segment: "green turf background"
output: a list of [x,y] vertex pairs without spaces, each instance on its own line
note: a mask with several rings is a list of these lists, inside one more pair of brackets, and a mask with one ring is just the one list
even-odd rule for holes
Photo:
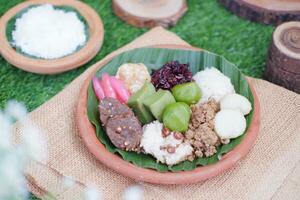
[[[170,30],[194,46],[200,47],[224,56],[230,61],[236,64],[243,73],[250,76],[261,78],[264,70],[268,46],[271,39],[272,32],[274,28],[271,26],[267,26],[254,23],[238,18],[227,11],[214,0],[187,0],[189,9],[186,15]],[[113,14],[110,0],[83,0],[98,12],[104,22],[105,32],[104,42],[101,51],[88,63],[77,69],[57,75],[39,75],[25,72],[14,67],[9,64],[0,56],[0,108],[3,108],[6,102],[10,99],[14,99],[24,102],[30,111],[47,101],[61,90],[71,81],[79,75],[94,63],[100,60],[106,55],[122,46],[147,31],[147,29],[139,29],[126,24]],[[0,0],[0,16],[2,16],[8,9],[23,1],[20,0]]]

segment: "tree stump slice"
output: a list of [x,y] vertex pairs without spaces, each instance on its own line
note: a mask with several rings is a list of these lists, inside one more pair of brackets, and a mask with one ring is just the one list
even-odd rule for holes
[[280,85],[297,93],[300,93],[300,22],[287,22],[277,27],[273,34],[273,38],[272,42],[270,46],[269,53],[267,61],[267,65],[265,73],[265,78],[270,81],[276,84]]
[[129,24],[137,27],[144,28],[151,28],[157,26],[161,26],[167,28],[175,25],[180,18],[184,15],[187,10],[186,0],[125,0],[127,1],[121,0],[113,0],[113,9],[116,15]]
[[289,21],[300,21],[300,0],[219,0],[220,3],[230,11],[239,16],[243,18],[249,19],[249,20],[266,24],[272,24],[277,25]]

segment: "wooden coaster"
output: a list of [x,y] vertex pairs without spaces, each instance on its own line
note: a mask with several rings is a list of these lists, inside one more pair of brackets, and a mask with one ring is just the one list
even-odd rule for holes
[[[26,71],[43,74],[52,74],[59,73],[73,69],[78,67],[84,64],[93,58],[97,53],[100,49],[102,45],[104,34],[104,30],[102,22],[99,16],[92,8],[85,4],[79,1],[73,0],[32,0],[30,1],[26,1],[12,8],[4,14],[0,20],[0,52],[3,57],[10,63],[15,66]],[[42,4],[46,3],[53,5],[60,6],[64,5],[73,7],[84,17],[89,27],[89,39],[83,48],[73,54],[62,58],[56,59],[43,59],[31,58],[16,52],[9,43],[6,36],[6,26],[9,20],[22,10],[26,8],[31,5]]]
[[277,25],[287,21],[300,20],[300,0],[218,0],[223,5],[229,10],[235,14],[241,17],[248,19],[252,21],[258,22],[266,24],[273,24]]
[[289,22],[281,25],[277,27],[273,34],[273,39],[269,51],[267,62],[267,67],[265,73],[265,78],[270,81],[293,91],[300,93],[300,22]]
[[121,0],[113,0],[113,8],[116,15],[129,24],[139,27],[144,28],[144,27],[151,28],[157,26],[162,26],[166,28],[175,25],[180,18],[184,15],[187,10],[186,0],[125,0],[127,1]]

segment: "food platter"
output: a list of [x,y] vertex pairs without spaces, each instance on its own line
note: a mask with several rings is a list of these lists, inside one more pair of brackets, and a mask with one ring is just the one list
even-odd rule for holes
[[[91,122],[89,121],[87,108],[88,90],[89,85],[94,74],[90,74],[92,75],[86,79],[82,88],[81,89],[77,109],[76,118],[77,118],[76,122],[79,130],[79,134],[87,148],[96,158],[108,167],[123,175],[139,181],[161,184],[183,184],[194,183],[208,179],[218,175],[231,168],[249,152],[255,141],[258,135],[259,127],[259,101],[250,80],[248,82],[253,98],[253,114],[252,121],[248,129],[240,143],[236,147],[226,154],[216,163],[198,167],[190,171],[168,172],[161,172],[150,169],[142,168],[124,160],[119,156],[108,151],[102,143],[97,139],[95,128]],[[201,51],[197,48],[185,46],[167,45],[163,45],[156,48],[173,49],[181,49],[195,51]],[[97,71],[108,63],[104,63],[95,70]]]
[[[33,0],[23,2],[12,8],[1,17],[0,24],[0,52],[3,57],[10,63],[15,66],[26,71],[42,74],[52,74],[59,73],[73,69],[78,67],[84,64],[93,58],[97,53],[100,49],[102,45],[104,34],[104,30],[102,22],[99,16],[92,8],[85,4],[79,1],[69,0],[62,1],[58,0]],[[17,52],[10,44],[7,37],[6,32],[6,28],[7,24],[16,14],[32,5],[45,4],[47,3],[56,6],[68,6],[73,8],[78,11],[85,20],[87,24],[88,28],[89,36],[88,40],[84,46],[79,50],[70,55],[61,58],[53,59],[48,60],[29,57]]]

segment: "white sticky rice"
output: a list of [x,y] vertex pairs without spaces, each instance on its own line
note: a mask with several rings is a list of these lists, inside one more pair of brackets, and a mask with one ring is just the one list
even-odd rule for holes
[[[173,133],[172,133],[168,136],[164,138],[162,135],[163,124],[158,121],[151,122],[153,123],[148,124],[143,127],[143,133],[140,146],[144,149],[145,153],[153,155],[156,159],[162,163],[165,163],[169,165],[174,165],[186,159],[187,156],[192,154],[193,150],[193,149],[190,144],[186,143],[183,143],[183,140],[179,140],[174,138]],[[162,146],[168,146],[166,145],[177,146],[176,151],[173,153],[168,153],[166,149],[161,149]]]
[[56,9],[51,5],[45,4],[31,8],[30,8],[17,19],[15,25],[15,29],[12,33],[13,45],[20,48],[22,52],[29,55],[46,59],[53,59],[66,56],[72,53],[85,44],[87,39],[85,32],[85,26],[74,11],[66,12],[60,9]]
[[223,74],[217,69],[213,67],[210,68],[206,68],[203,70],[197,73],[193,76],[193,78],[200,88],[202,93],[202,96],[199,102],[200,103],[204,103],[208,101],[213,99],[219,102],[221,98],[228,94],[236,93],[235,92],[234,88],[229,78]]

